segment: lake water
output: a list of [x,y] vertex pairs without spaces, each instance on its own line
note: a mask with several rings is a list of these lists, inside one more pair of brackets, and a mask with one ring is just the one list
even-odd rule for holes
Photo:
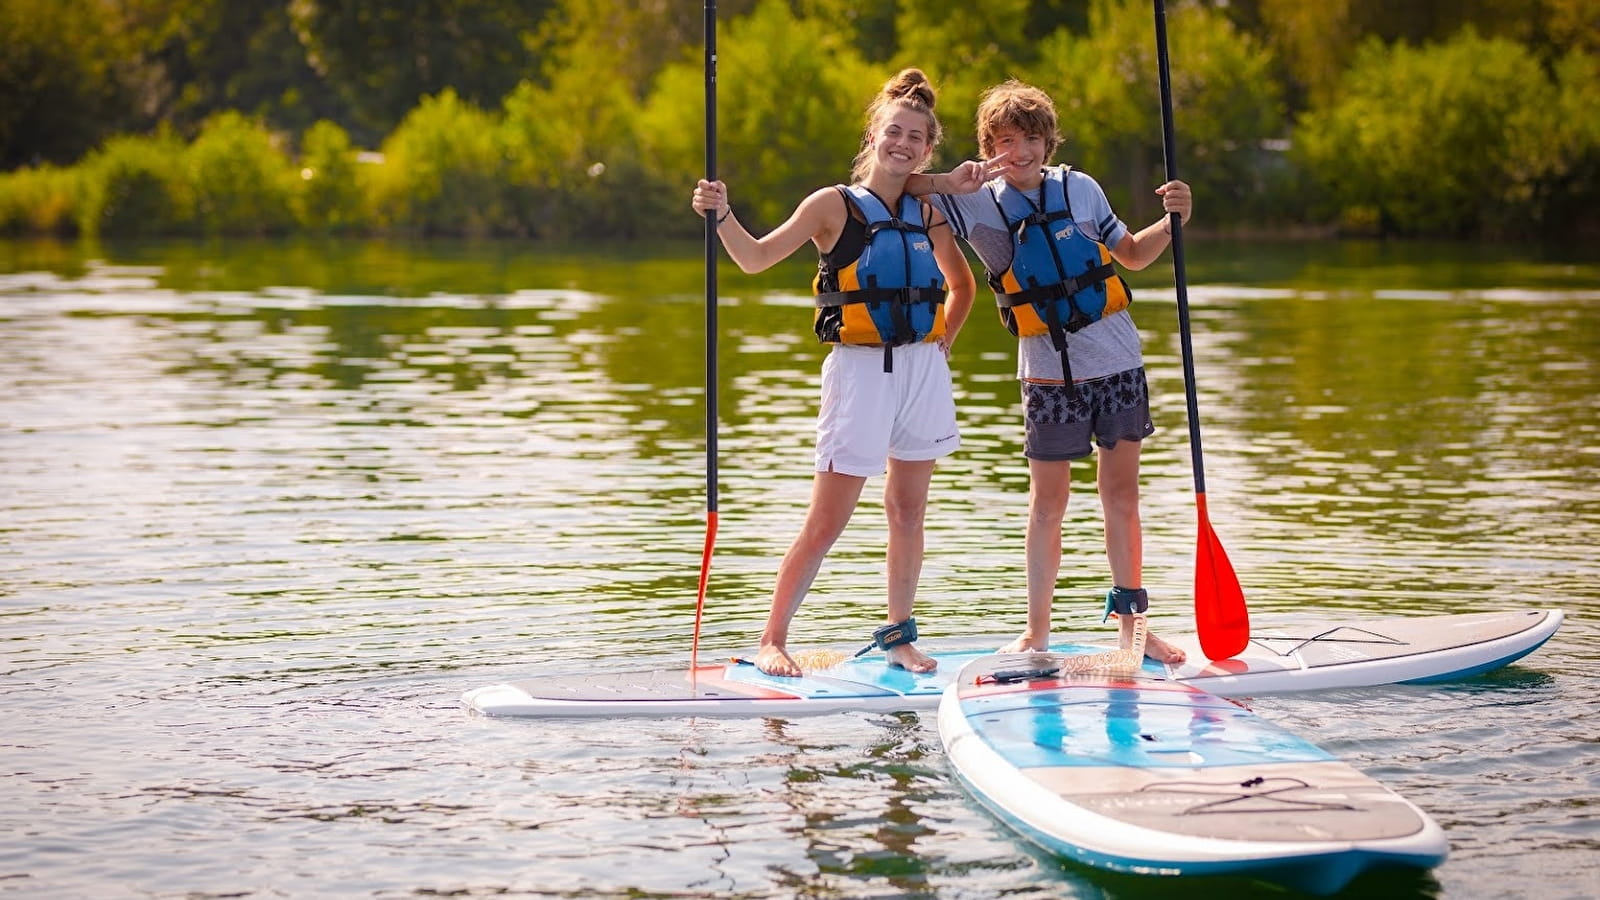
[[[463,690],[527,675],[687,662],[706,519],[704,296],[699,247],[549,250],[503,245],[270,244],[89,248],[0,242],[0,767],[0,895],[38,897],[1105,898],[1282,896],[1256,884],[1223,880],[1153,881],[1070,867],[1029,849],[953,783],[931,714],[851,714],[792,719],[535,722],[476,719],[458,706]],[[1482,898],[1600,896],[1600,361],[1600,262],[1415,245],[1243,245],[1191,242],[1190,280],[1210,516],[1258,616],[1435,614],[1555,606],[1569,613],[1561,633],[1515,667],[1453,683],[1252,699],[1251,706],[1418,802],[1448,831],[1453,855],[1434,873],[1369,875],[1349,896]],[[703,656],[750,650],[765,613],[772,572],[804,512],[821,351],[810,336],[804,259],[755,278],[723,269],[719,344],[720,526],[702,635]],[[918,618],[927,637],[1013,633],[1023,621],[1021,546],[1027,486],[1009,342],[982,301],[954,359],[964,444],[937,472]],[[1195,514],[1170,269],[1133,278],[1159,429],[1144,450],[1146,573],[1157,629],[1186,629]],[[881,485],[875,482],[796,622],[795,645],[862,640],[881,617]],[[1107,584],[1090,466],[1078,472],[1056,615],[1059,636],[1103,639],[1097,613]]]

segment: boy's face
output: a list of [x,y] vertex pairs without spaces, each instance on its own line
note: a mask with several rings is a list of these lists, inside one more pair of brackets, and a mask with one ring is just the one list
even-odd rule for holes
[[1043,134],[1025,132],[1017,127],[1002,127],[992,132],[990,146],[985,152],[988,157],[1006,154],[1002,174],[1008,183],[1019,189],[1036,188],[1042,179],[1042,168],[1048,164],[1048,141]]

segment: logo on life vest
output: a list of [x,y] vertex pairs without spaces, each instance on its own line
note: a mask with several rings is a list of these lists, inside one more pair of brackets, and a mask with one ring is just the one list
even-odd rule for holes
[[919,239],[913,243],[913,250],[920,252],[927,252],[930,248],[930,243],[926,240],[921,240]]
[[1073,236],[1074,230],[1073,224],[1069,222],[1062,227],[1054,236],[1056,240],[1065,240],[1069,239]]

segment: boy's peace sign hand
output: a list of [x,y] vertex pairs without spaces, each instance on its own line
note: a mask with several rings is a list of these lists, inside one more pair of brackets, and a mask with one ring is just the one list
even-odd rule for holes
[[958,165],[944,175],[944,181],[938,183],[937,188],[940,193],[955,194],[971,193],[979,188],[986,182],[1004,170],[1007,152],[985,160],[968,160]]

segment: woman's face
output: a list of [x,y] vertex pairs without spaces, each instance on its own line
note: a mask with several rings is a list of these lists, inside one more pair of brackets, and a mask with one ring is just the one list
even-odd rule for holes
[[930,121],[925,113],[908,108],[896,107],[882,115],[872,134],[874,149],[874,165],[897,175],[908,175],[918,170],[931,156]]

